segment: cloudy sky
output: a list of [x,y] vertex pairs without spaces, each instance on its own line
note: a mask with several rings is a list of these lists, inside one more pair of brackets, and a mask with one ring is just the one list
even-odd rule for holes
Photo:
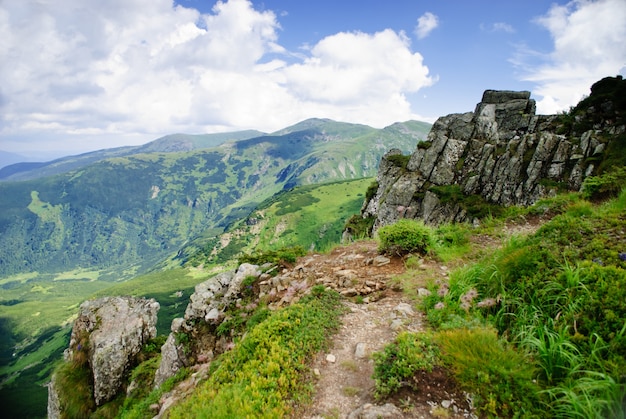
[[626,73],[626,0],[489,0],[317,0],[313,1],[269,0],[0,0],[0,150],[31,156],[57,156],[116,146],[141,144],[170,133],[206,133],[250,129],[271,132],[313,116],[380,127],[411,119],[431,121],[444,114],[473,110],[485,89],[531,90],[538,103],[538,113],[553,113],[575,104],[598,78]]

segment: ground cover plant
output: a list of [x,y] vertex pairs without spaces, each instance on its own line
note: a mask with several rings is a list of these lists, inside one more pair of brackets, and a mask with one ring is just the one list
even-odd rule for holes
[[[558,214],[529,237],[512,237],[503,248],[475,263],[453,272],[447,283],[433,281],[429,286],[430,294],[421,301],[430,323],[436,329],[442,357],[455,373],[461,384],[477,392],[477,409],[489,417],[508,416],[532,417],[537,414],[542,417],[623,417],[626,391],[623,373],[626,369],[626,252],[624,245],[626,241],[626,190],[616,198],[598,206],[570,194]],[[467,374],[473,350],[467,344],[468,337],[478,337],[483,335],[492,341],[488,346],[508,354],[506,358],[514,359],[519,353],[519,365],[532,365],[532,370],[521,373],[512,370],[494,375],[514,381],[495,383],[493,368],[505,365],[505,360],[485,353],[475,358],[473,372]],[[492,384],[493,394],[481,394],[485,378]],[[485,327],[492,330],[491,335],[481,332]],[[536,381],[536,386],[527,383]]]
[[342,311],[339,294],[315,286],[309,295],[297,303],[276,312],[250,330],[235,346],[233,350],[224,354],[212,364],[210,378],[198,387],[193,396],[173,408],[170,414],[170,418],[184,418],[188,417],[209,418],[284,417],[291,412],[292,402],[306,398],[310,389],[303,378],[307,371],[306,360],[323,347],[329,334],[339,325],[339,317]]

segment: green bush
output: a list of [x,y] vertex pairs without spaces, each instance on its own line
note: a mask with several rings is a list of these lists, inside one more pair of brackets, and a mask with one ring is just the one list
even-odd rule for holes
[[362,238],[371,236],[372,229],[375,221],[375,217],[368,217],[364,218],[357,214],[355,214],[345,223],[344,229],[350,232],[354,238]]
[[393,154],[395,155],[390,155],[386,157],[387,160],[395,166],[404,169],[406,169],[407,166],[411,156],[409,155],[397,154]]
[[375,382],[375,393],[377,398],[382,399],[399,390],[404,385],[411,382],[408,380],[421,370],[430,372],[438,363],[438,350],[432,341],[432,337],[426,333],[415,334],[406,332],[401,332],[394,341],[385,347],[382,352],[377,352],[373,354],[375,364],[373,377]]
[[583,195],[586,199],[599,200],[615,197],[620,193],[622,189],[626,188],[626,167],[616,167],[598,176],[590,176],[584,179],[582,190]]
[[382,227],[378,230],[379,250],[382,253],[401,256],[411,253],[426,254],[430,250],[432,243],[432,230],[421,221],[405,219],[401,219],[394,224]]
[[295,263],[298,257],[306,255],[306,252],[302,246],[295,246],[291,247],[284,247],[277,250],[258,250],[252,254],[246,254],[238,258],[239,264],[246,263],[261,265],[267,263],[278,264],[276,265],[284,266],[291,263]]

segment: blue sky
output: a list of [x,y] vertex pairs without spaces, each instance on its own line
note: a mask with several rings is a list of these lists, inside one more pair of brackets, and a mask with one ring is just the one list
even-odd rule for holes
[[174,132],[204,133],[254,129],[271,132],[313,116],[380,127],[410,119],[433,121],[442,114],[472,111],[485,89],[530,90],[538,103],[538,113],[553,113],[575,104],[598,78],[626,73],[626,0],[495,1],[479,0],[361,0],[357,1],[239,0],[105,0],[1,0],[0,15],[0,150],[40,157],[52,157],[117,146],[140,144]]

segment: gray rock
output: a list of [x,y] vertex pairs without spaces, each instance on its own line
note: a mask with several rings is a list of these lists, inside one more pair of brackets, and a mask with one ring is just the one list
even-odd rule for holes
[[357,344],[355,350],[355,357],[360,359],[366,357],[366,344],[362,342],[361,342]]
[[57,390],[54,375],[51,381],[47,386],[48,390],[48,394],[47,415],[48,419],[57,419],[61,418],[61,409],[60,402]]
[[379,406],[368,403],[361,406],[352,412],[346,417],[350,419],[400,419],[404,417],[402,411],[394,405],[390,403],[380,406]]
[[[224,308],[235,302],[241,295],[243,281],[250,276],[257,278],[261,277],[262,273],[259,266],[245,263],[239,266],[237,270],[222,273],[196,286],[195,291],[191,296],[183,319],[174,319],[171,328],[171,332],[161,350],[161,362],[155,376],[155,386],[160,387],[166,379],[176,374],[179,369],[201,359],[207,358],[207,354],[217,354],[222,353],[226,343],[218,340],[214,332],[223,319],[222,315]],[[188,335],[188,343],[184,344],[177,343],[177,333],[184,333]],[[280,287],[281,277],[275,277],[270,281],[276,281]],[[269,281],[266,288],[270,288]]]
[[81,304],[78,317],[74,323],[69,347],[68,356],[70,360],[76,352],[84,350],[81,346],[85,338],[89,343],[88,348],[88,362],[93,377],[94,397],[95,402],[98,406],[112,399],[120,390],[125,374],[133,365],[135,357],[148,339],[156,337],[156,324],[159,305],[154,299],[150,299],[127,297],[108,297],[96,300],[88,301]]
[[402,218],[418,218],[429,224],[440,224],[446,222],[472,221],[468,209],[456,200],[445,199],[432,187],[455,185],[465,194],[479,195],[489,203],[506,206],[515,205],[531,205],[541,198],[554,195],[555,189],[550,184],[566,185],[573,190],[579,190],[585,177],[594,174],[595,165],[584,159],[603,154],[607,148],[604,138],[611,132],[626,130],[626,128],[607,125],[605,131],[594,129],[583,133],[580,138],[568,138],[556,132],[559,115],[535,115],[536,105],[529,92],[487,90],[473,112],[443,116],[436,121],[428,135],[426,145],[419,143],[405,168],[395,166],[390,157],[399,154],[400,150],[391,150],[382,158],[377,178],[378,188],[374,196],[364,202],[361,213],[363,217],[375,217],[374,232],[380,227],[391,224]]
[[155,387],[159,387],[170,377],[174,376],[186,363],[186,359],[184,356],[184,351],[182,347],[176,343],[176,337],[174,333],[170,333],[165,343],[161,348],[161,361],[155,375],[154,383]]

